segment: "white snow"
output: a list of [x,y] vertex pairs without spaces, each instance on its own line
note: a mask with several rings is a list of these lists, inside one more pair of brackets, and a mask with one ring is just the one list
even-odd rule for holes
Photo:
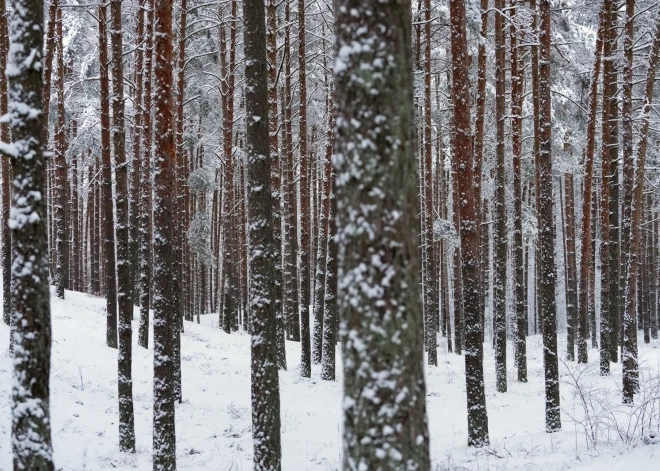
[[[550,435],[544,432],[544,400],[542,354],[539,336],[528,338],[529,384],[517,384],[512,351],[509,351],[509,392],[502,394],[495,392],[494,360],[490,346],[485,344],[485,375],[491,446],[487,451],[466,448],[466,406],[463,356],[439,353],[439,367],[427,370],[427,398],[433,470],[560,470],[564,469],[624,471],[657,470],[660,457],[657,420],[651,428],[656,435],[638,432],[630,443],[623,443],[611,426],[605,426],[608,417],[617,417],[621,425],[630,410],[620,406],[620,364],[612,364],[612,377],[599,378],[597,350],[589,350],[591,363],[580,382],[587,393],[613,407],[593,421],[595,429],[601,433],[595,449],[587,442],[582,426],[571,421],[568,415],[583,418],[580,397],[574,397],[567,368],[562,364],[562,432]],[[137,454],[128,455],[118,452],[117,387],[117,351],[105,347],[104,300],[67,290],[65,301],[52,297],[53,337],[51,384],[51,410],[56,470],[151,470],[152,376],[152,350],[146,351],[133,342],[133,368]],[[217,314],[202,316],[202,325],[186,322],[182,340],[183,386],[184,403],[176,406],[177,459],[180,470],[250,470],[252,452],[250,398],[250,337],[244,333],[224,334],[217,326]],[[340,470],[341,402],[341,366],[335,383],[320,381],[320,366],[313,365],[311,380],[299,378],[300,344],[287,341],[288,371],[280,373],[281,394],[283,470]],[[11,362],[7,352],[9,328],[0,321],[0,471],[11,470],[10,407]],[[647,346],[640,337],[642,378],[650,384],[659,384],[660,341]],[[138,312],[136,308],[133,328],[136,341]],[[581,371],[574,363],[569,370],[574,376]],[[443,339],[439,346],[441,353],[447,349]],[[654,415],[658,415],[656,394]],[[560,352],[566,347],[560,340]],[[649,385],[649,397],[655,394]]]

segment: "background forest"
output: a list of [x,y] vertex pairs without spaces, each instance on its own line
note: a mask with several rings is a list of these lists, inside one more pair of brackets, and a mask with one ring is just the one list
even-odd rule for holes
[[[323,469],[459,469],[592,469],[651,469],[660,430],[660,384],[658,322],[660,311],[660,164],[656,74],[660,45],[660,12],[657,0],[413,0],[409,2],[302,0],[112,0],[106,3],[52,0],[43,5],[42,110],[41,141],[46,159],[45,208],[53,330],[50,404],[56,461],[64,469],[149,469],[153,434],[153,469],[246,469]],[[0,3],[0,87],[2,186],[3,337],[8,350],[0,355],[0,411],[9,418],[11,371],[26,350],[12,297],[20,298],[20,243],[14,240],[19,185],[12,86],[19,37],[13,17],[22,7]],[[11,426],[0,420],[0,469],[11,469]],[[269,165],[259,164],[264,148]]]

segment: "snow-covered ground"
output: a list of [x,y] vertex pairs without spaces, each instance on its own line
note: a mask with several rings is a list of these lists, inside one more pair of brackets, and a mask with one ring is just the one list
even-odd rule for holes
[[[541,338],[531,336],[528,343],[529,383],[517,384],[512,354],[509,350],[509,392],[502,394],[494,390],[494,362],[491,349],[486,345],[486,391],[492,447],[484,451],[466,448],[466,408],[463,357],[441,353],[438,367],[427,370],[428,410],[433,470],[635,470],[660,470],[660,444],[648,444],[657,442],[657,421],[649,427],[649,417],[658,415],[658,385],[660,374],[660,343],[641,344],[643,394],[648,399],[646,408],[631,409],[620,406],[620,365],[614,364],[612,377],[602,379],[597,372],[597,350],[589,350],[591,364],[585,369],[561,364],[563,432],[551,434],[544,433],[544,398]],[[129,456],[118,451],[116,351],[105,347],[104,300],[68,291],[64,302],[53,297],[53,338],[51,388],[51,416],[57,470],[151,470],[152,374],[152,353],[133,344],[133,368],[137,453]],[[186,322],[182,342],[182,356],[184,403],[176,406],[177,459],[179,470],[251,470],[250,362],[249,337],[243,333],[227,335],[217,328],[217,315],[206,315],[201,325]],[[335,470],[340,468],[341,409],[341,370],[337,383],[320,381],[320,368],[314,365],[311,379],[299,378],[299,343],[287,342],[288,371],[280,373],[281,397],[283,470]],[[11,361],[7,353],[9,328],[0,322],[0,471],[11,470],[10,409]],[[583,426],[569,419],[569,414],[580,419],[596,437],[596,444],[586,438]],[[580,375],[581,396],[577,395],[570,376]],[[589,404],[591,419],[585,423],[583,403]],[[623,440],[618,437],[627,434],[638,438]],[[137,319],[134,323],[134,340],[137,335]]]

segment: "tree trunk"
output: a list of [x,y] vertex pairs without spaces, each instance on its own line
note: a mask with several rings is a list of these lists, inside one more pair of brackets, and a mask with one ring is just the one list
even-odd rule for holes
[[567,291],[567,358],[570,362],[575,360],[575,336],[577,316],[577,279],[576,256],[575,214],[575,199],[573,174],[569,171],[564,174],[566,198],[566,247],[568,268]]
[[[342,300],[341,321],[344,368],[344,410],[343,469],[390,469],[395,459],[400,469],[430,469],[424,376],[423,323],[419,285],[418,213],[417,176],[414,165],[416,148],[414,122],[410,7],[406,3],[348,0],[340,0],[335,7],[336,50],[341,51],[335,66],[335,84],[338,115],[336,144],[339,239],[342,244]],[[352,45],[364,41],[372,42],[379,47],[355,49]],[[380,71],[366,70],[364,64],[372,64]],[[350,124],[357,119],[361,122],[359,128]],[[365,141],[370,144],[356,150]],[[388,381],[381,380],[386,371]]]
[[454,107],[454,119],[453,148],[459,168],[464,169],[458,176],[460,211],[460,241],[462,260],[461,269],[464,289],[463,294],[465,310],[465,360],[468,420],[468,445],[481,447],[489,444],[488,422],[483,379],[483,326],[479,310],[479,262],[478,255],[479,237],[474,223],[475,219],[474,171],[470,129],[471,123],[469,102],[470,82],[469,84],[465,3],[460,0],[450,0],[452,67],[452,99]]
[[8,108],[13,142],[12,146],[3,145],[4,150],[10,150],[11,164],[14,173],[11,233],[13,244],[12,287],[13,337],[16,347],[13,352],[12,425],[12,437],[13,465],[15,470],[54,471],[50,421],[49,390],[51,342],[51,327],[46,206],[46,164],[43,153],[44,149],[43,130],[45,123],[42,111],[42,98],[43,84],[41,62],[32,56],[43,48],[43,1],[17,0],[12,3],[11,16],[12,46],[9,50],[7,73],[9,84]]
[[171,237],[172,205],[171,182],[175,156],[173,110],[173,91],[172,0],[160,0],[155,4],[154,19],[154,50],[155,54],[154,71],[155,82],[154,97],[155,118],[154,129],[155,140],[154,215],[153,313],[154,337],[154,360],[153,461],[154,471],[176,471],[176,451],[174,402],[172,346],[173,341],[172,330],[173,319],[172,292],[172,248]]
[[540,0],[539,5],[540,24],[539,35],[540,40],[539,61],[539,107],[540,111],[539,122],[540,133],[539,138],[539,160],[537,168],[539,186],[538,191],[539,238],[540,252],[540,278],[539,283],[543,332],[546,401],[546,429],[549,433],[561,430],[558,360],[557,355],[557,346],[555,290],[556,271],[554,253],[554,228],[552,178],[552,157],[550,71],[550,21],[550,0]]
[[269,145],[271,157],[271,177],[273,193],[272,203],[273,207],[273,233],[275,240],[276,261],[275,286],[277,299],[276,303],[276,333],[278,365],[286,364],[285,340],[284,327],[285,322],[284,317],[285,296],[284,289],[284,262],[282,250],[283,245],[282,236],[282,215],[283,201],[286,191],[282,192],[281,177],[282,162],[280,156],[278,134],[279,123],[278,118],[278,102],[277,85],[278,77],[277,54],[277,5],[276,0],[267,0],[267,29],[266,34],[268,69],[269,133]]
[[[514,215],[513,228],[513,268],[516,333],[515,348],[515,356],[517,368],[518,382],[527,382],[526,325],[525,297],[527,293],[524,289],[522,219],[522,179],[521,170],[522,148],[522,120],[523,86],[522,65],[518,57],[518,38],[522,36],[516,27],[512,26],[510,35],[511,99],[511,113],[512,117],[511,126],[513,158]],[[512,8],[511,14],[515,16],[518,3],[517,0],[513,0],[511,4]]]
[[311,377],[310,343],[309,312],[311,283],[310,268],[310,185],[308,177],[309,157],[307,147],[307,106],[305,30],[305,0],[298,0],[298,45],[299,99],[299,126],[300,178],[300,245],[299,249],[300,269],[300,309],[301,377]]
[[585,170],[583,188],[581,234],[581,249],[579,287],[578,297],[579,302],[577,338],[578,356],[578,363],[587,363],[587,344],[589,297],[589,266],[591,259],[591,210],[593,190],[593,174],[597,108],[598,98],[598,81],[600,73],[601,61],[606,21],[610,0],[606,0],[601,10],[596,44],[594,68],[592,73],[589,97],[589,110],[587,125],[587,139],[585,159]]
[[505,90],[506,72],[506,40],[503,13],[505,6],[505,0],[495,0],[495,29],[496,88],[496,171],[494,205],[493,212],[495,217],[493,226],[494,234],[493,241],[494,253],[493,262],[494,266],[493,289],[494,306],[493,313],[495,357],[496,363],[496,388],[498,392],[506,392],[507,388],[506,369],[506,301],[505,297],[507,278],[507,247],[505,195],[505,124],[506,102]]
[[249,267],[251,278],[249,297],[252,337],[251,347],[252,395],[252,428],[254,439],[254,469],[258,471],[277,471],[281,469],[280,417],[280,406],[277,359],[276,323],[281,297],[276,287],[276,269],[280,253],[277,246],[279,242],[274,236],[273,211],[271,184],[271,171],[272,155],[269,149],[269,103],[264,0],[244,0],[243,5],[245,66],[245,98],[246,116],[255,118],[246,120],[246,151],[248,170],[249,252]]
[[106,309],[107,321],[106,340],[108,347],[117,348],[117,299],[115,269],[115,236],[112,181],[112,158],[110,146],[110,104],[108,68],[107,33],[107,10],[105,4],[100,4],[99,9],[99,36],[101,105],[101,152],[103,169],[102,174],[102,198],[104,261],[106,292]]
[[[637,352],[636,343],[633,338],[637,338],[636,320],[637,260],[640,241],[642,202],[642,197],[644,184],[646,156],[650,123],[650,112],[653,100],[653,92],[660,47],[660,21],[658,21],[651,51],[649,55],[647,75],[645,85],[645,95],[641,113],[641,120],[637,150],[637,162],[635,169],[632,191],[632,202],[630,228],[631,232],[630,249],[627,259],[627,277],[624,313],[624,339],[622,355],[623,365],[623,404],[631,404],[637,385]],[[633,10],[627,10],[627,18],[632,21]]]
[[110,0],[111,26],[110,32],[112,59],[111,73],[112,77],[112,138],[114,151],[116,187],[116,216],[117,220],[116,233],[118,321],[119,347],[118,362],[119,439],[120,450],[126,452],[135,452],[135,440],[132,386],[132,329],[133,307],[131,296],[131,288],[129,239],[128,165],[125,148],[124,102],[123,81],[122,18],[121,8],[123,0]]
[[140,172],[140,244],[139,248],[140,282],[140,318],[138,338],[138,344],[144,348],[148,348],[149,330],[150,291],[152,283],[152,174],[151,170],[152,148],[152,68],[153,46],[154,0],[145,0],[148,5],[144,40],[145,46],[145,56],[143,77],[144,83],[143,129],[142,158]]
[[64,101],[64,65],[62,39],[62,14],[59,7],[56,14],[56,46],[57,68],[56,86],[57,100],[57,118],[55,130],[55,172],[53,197],[53,215],[56,247],[55,280],[56,294],[58,298],[64,299],[66,287],[68,283],[68,262],[69,240],[66,233],[67,226],[68,206],[67,202],[68,170],[66,159],[66,131]]
[[[3,298],[3,320],[6,325],[10,325],[12,307],[11,302],[12,297],[11,288],[12,255],[11,234],[9,224],[11,201],[11,159],[5,156],[0,158],[2,175],[1,185],[2,201],[2,248],[0,254],[2,260]],[[6,72],[8,49],[8,32],[7,17],[4,13],[0,18],[0,115],[5,116],[8,111],[8,86]],[[10,142],[9,123],[0,123],[0,142]],[[0,11],[6,12],[6,0],[0,0]]]

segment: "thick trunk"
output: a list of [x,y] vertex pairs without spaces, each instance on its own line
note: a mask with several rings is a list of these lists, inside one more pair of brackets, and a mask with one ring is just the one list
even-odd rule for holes
[[[342,244],[342,278],[339,284],[342,294],[341,325],[344,368],[344,410],[343,469],[391,469],[395,459],[399,469],[430,469],[429,446],[425,395],[423,344],[423,320],[419,287],[418,205],[417,176],[414,165],[416,148],[413,109],[413,85],[411,51],[411,11],[405,3],[352,0],[339,0],[335,10],[336,51],[352,51],[339,56],[335,69],[335,86],[338,116],[336,142],[339,239]],[[350,45],[372,40],[379,47],[354,49]],[[364,64],[374,64],[380,73],[374,72]],[[361,122],[359,128],[350,124],[357,119]],[[393,337],[401,341],[390,342]]]
[[44,157],[42,98],[43,82],[41,72],[41,62],[33,57],[35,51],[41,51],[43,46],[43,1],[19,0],[12,3],[11,15],[12,47],[9,52],[7,72],[9,83],[8,105],[13,143],[11,157],[14,176],[13,185],[12,225],[13,255],[12,275],[13,338],[17,345],[13,352],[12,433],[13,468],[19,470],[50,471],[54,470],[50,420],[49,391],[51,340],[51,323],[47,236],[46,199],[41,197],[46,193],[46,163]]
[[248,182],[248,199],[249,225],[248,235],[250,283],[249,294],[249,305],[251,324],[252,420],[252,431],[254,438],[253,470],[258,471],[279,471],[281,467],[280,418],[280,405],[277,360],[277,309],[281,307],[281,297],[276,287],[276,268],[279,264],[280,252],[277,246],[280,242],[272,234],[280,229],[273,225],[273,207],[271,187],[271,173],[272,155],[269,149],[269,103],[264,0],[244,0],[243,5],[245,66],[245,99],[246,115],[255,118],[246,120],[246,151]]

